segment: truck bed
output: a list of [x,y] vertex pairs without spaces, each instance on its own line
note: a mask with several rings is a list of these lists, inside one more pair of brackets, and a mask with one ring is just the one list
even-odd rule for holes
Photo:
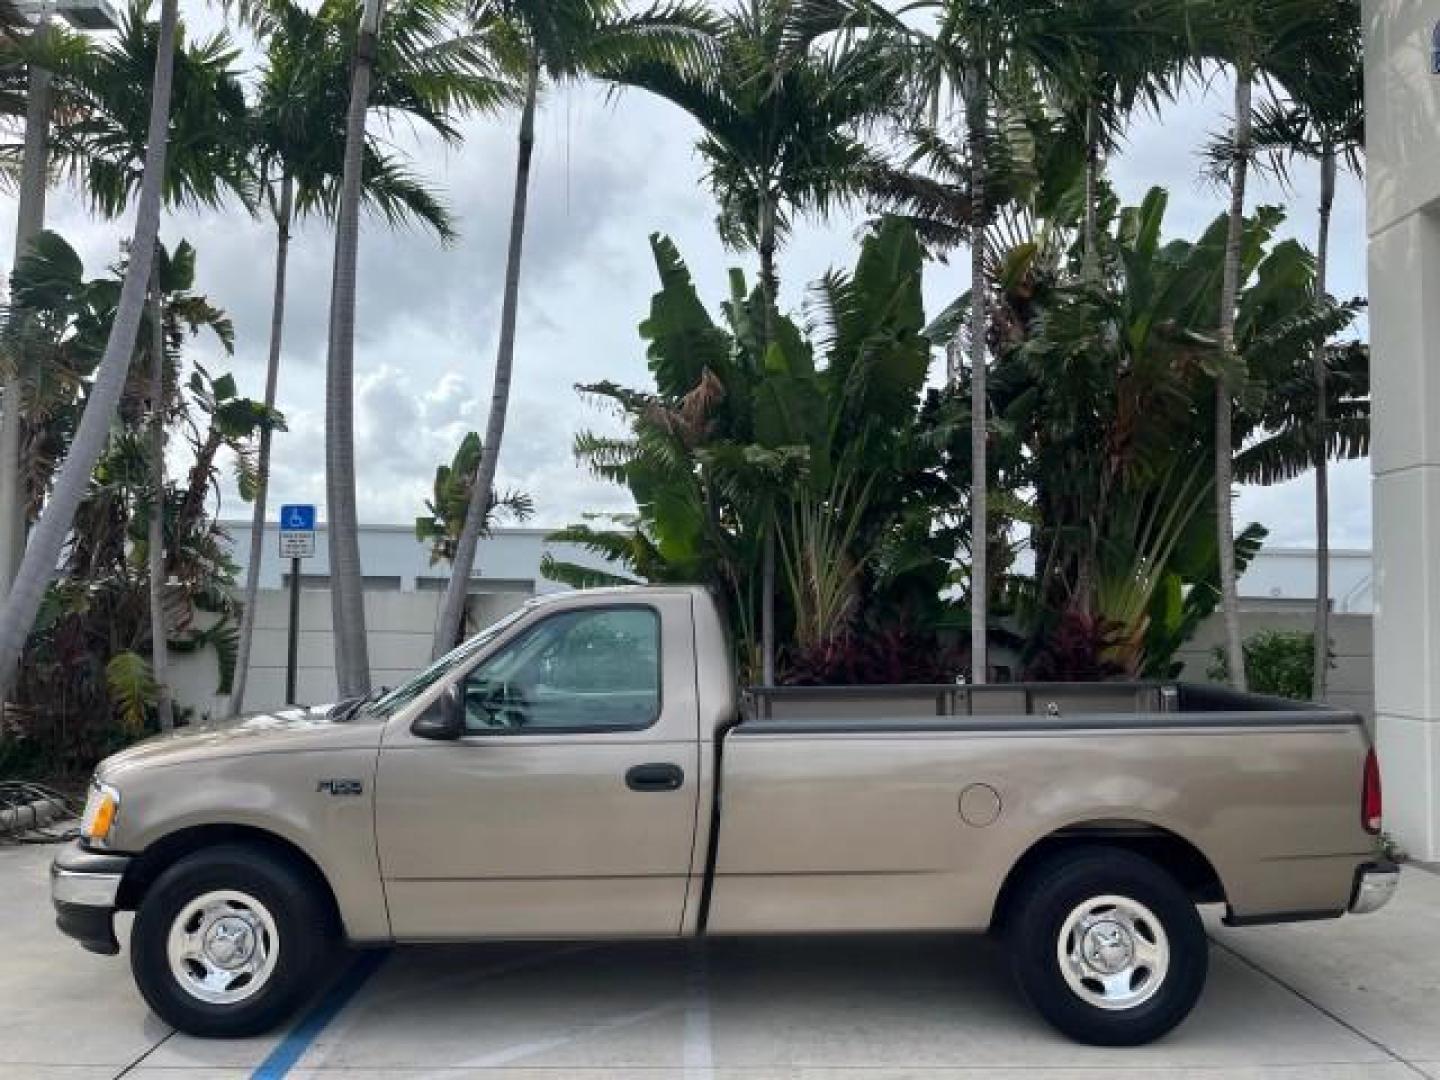
[[1201,899],[1224,900],[1232,917],[1254,920],[1339,915],[1348,903],[1356,866],[1374,849],[1358,815],[1361,769],[1369,739],[1356,713],[1208,686],[1153,681],[1148,683],[755,688],[744,695],[741,720],[725,733],[720,749],[717,847],[707,926],[715,933],[861,930],[882,924],[913,929],[985,929],[1007,873],[1038,845],[1074,835],[1142,837],[1192,855],[1196,873],[1219,886]]

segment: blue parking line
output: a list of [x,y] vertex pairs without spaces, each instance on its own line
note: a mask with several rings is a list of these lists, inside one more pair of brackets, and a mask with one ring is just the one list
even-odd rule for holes
[[286,1035],[251,1075],[251,1080],[280,1080],[287,1075],[320,1034],[354,996],[390,953],[387,949],[376,949],[364,951],[324,996]]

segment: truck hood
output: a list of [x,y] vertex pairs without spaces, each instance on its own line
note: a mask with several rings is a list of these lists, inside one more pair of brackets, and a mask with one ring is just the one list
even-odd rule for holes
[[386,717],[363,713],[339,722],[329,719],[330,704],[286,709],[222,720],[208,720],[146,739],[105,759],[96,770],[98,779],[112,779],[137,768],[164,767],[188,762],[266,753],[378,748]]

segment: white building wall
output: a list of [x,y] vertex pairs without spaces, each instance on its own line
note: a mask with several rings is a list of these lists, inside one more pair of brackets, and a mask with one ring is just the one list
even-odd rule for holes
[[[412,592],[371,592],[365,594],[367,637],[373,685],[395,685],[429,663],[433,630],[442,593],[438,591]],[[260,593],[245,703],[246,711],[261,711],[285,704],[289,600],[287,591],[267,590]],[[301,703],[327,703],[337,698],[329,591],[301,590],[297,659],[296,700]],[[224,714],[229,698],[217,694],[219,671],[215,651],[208,649],[191,654],[171,654],[170,679],[176,702],[199,718]],[[472,626],[487,625],[522,604],[527,595],[516,593],[471,596],[469,614]]]
[[[374,685],[394,685],[429,662],[433,632],[449,566],[430,564],[428,546],[417,541],[410,526],[362,525],[360,532],[361,561],[367,580],[365,598],[367,637]],[[543,555],[599,569],[613,569],[605,561],[576,546],[545,542],[549,529],[504,529],[480,540],[467,615],[472,628],[488,624],[522,604],[530,596],[566,588],[544,578],[540,571]],[[274,526],[268,531],[261,566],[261,585],[245,702],[247,712],[284,705],[288,636],[289,593],[285,587],[290,563],[278,557],[278,535]],[[326,535],[323,524],[317,532],[316,557],[302,560],[296,698],[300,703],[325,703],[336,697]],[[227,697],[216,694],[220,673],[213,649],[190,654],[171,653],[170,681],[177,704],[196,716],[221,715],[228,706]],[[248,523],[225,521],[243,582],[248,551]]]
[[1418,858],[1440,859],[1440,302],[1440,67],[1437,63],[1440,0],[1365,0],[1370,316],[1372,356],[1375,583],[1375,659],[1377,734],[1385,785],[1387,826]]
[[[475,585],[487,592],[520,591],[529,595],[561,590],[564,586],[544,579],[540,572],[541,557],[548,553],[561,562],[572,562],[601,569],[612,569],[606,561],[573,544],[556,544],[545,540],[551,529],[499,529],[479,541],[472,577],[479,579]],[[440,587],[448,577],[448,564],[431,564],[429,546],[417,540],[411,525],[373,524],[360,526],[361,563],[366,577],[373,579],[370,588],[397,588],[403,592]],[[278,553],[278,525],[268,525],[261,561],[261,589],[280,589],[289,571],[288,560],[281,560]],[[322,522],[316,530],[316,556],[302,561],[302,576],[315,579],[329,576],[327,528]],[[233,557],[241,569],[239,579],[243,581],[249,553],[249,522],[227,521],[222,523],[234,539]]]
[[[1291,607],[1299,608],[1311,604],[1316,592],[1316,552],[1311,549],[1286,548],[1262,549],[1247,568],[1239,583],[1242,605],[1251,608],[1260,606]],[[1342,549],[1330,551],[1330,595],[1332,610],[1338,613],[1364,614],[1373,611],[1372,562],[1370,551]]]

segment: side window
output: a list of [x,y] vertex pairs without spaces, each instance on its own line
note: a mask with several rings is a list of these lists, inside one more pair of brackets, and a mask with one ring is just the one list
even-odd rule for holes
[[567,612],[547,618],[472,670],[465,679],[466,731],[473,733],[513,730],[621,730],[647,727],[657,719],[660,701],[659,618],[655,611],[644,606]]

